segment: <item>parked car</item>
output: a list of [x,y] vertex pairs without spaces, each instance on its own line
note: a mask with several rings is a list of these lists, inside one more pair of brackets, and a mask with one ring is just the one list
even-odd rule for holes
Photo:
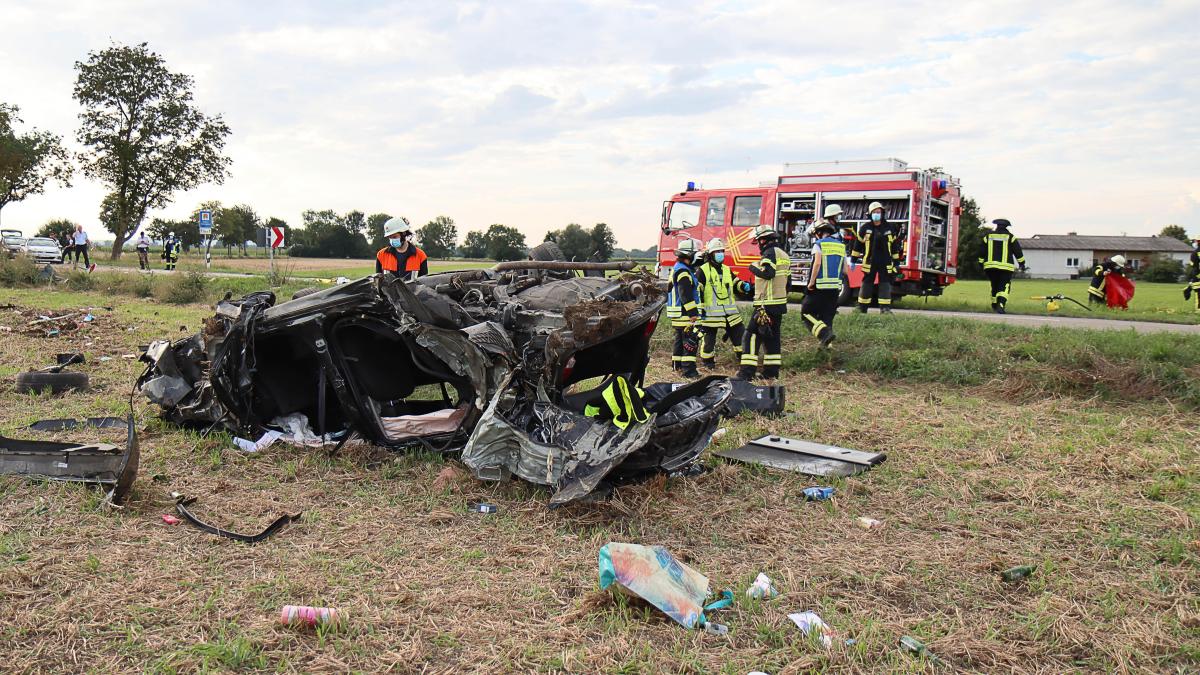
[[50,238],[44,237],[33,237],[26,240],[23,249],[24,253],[38,263],[45,263],[56,264],[61,262],[62,258],[62,252],[60,247],[57,242]]
[[21,232],[12,230],[5,230],[0,236],[0,246],[1,244],[6,257],[12,258],[19,254],[24,252],[23,248],[26,240]]

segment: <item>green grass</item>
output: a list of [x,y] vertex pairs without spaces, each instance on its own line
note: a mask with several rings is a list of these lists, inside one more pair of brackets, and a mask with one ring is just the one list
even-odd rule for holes
[[[1128,310],[1110,309],[1104,306],[1094,307],[1091,313],[1068,301],[1061,301],[1059,311],[1052,313],[1047,311],[1045,301],[1033,300],[1031,296],[1045,296],[1061,293],[1086,305],[1088,280],[1014,279],[1007,309],[1009,313],[1064,316],[1195,324],[1200,323],[1200,312],[1195,311],[1194,305],[1182,297],[1183,284],[1171,284],[1136,282],[1135,295]],[[990,286],[987,280],[959,280],[947,287],[942,296],[928,298],[908,297],[897,303],[897,307],[949,311],[990,312]]]

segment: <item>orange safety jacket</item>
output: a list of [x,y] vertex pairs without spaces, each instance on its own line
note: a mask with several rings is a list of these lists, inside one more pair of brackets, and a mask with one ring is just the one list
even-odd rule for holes
[[[422,276],[428,273],[427,257],[423,250],[415,245],[410,243],[413,249],[411,255],[406,256],[403,273],[410,273],[415,272],[417,276]],[[382,249],[377,253],[377,272],[387,271],[396,273],[400,273],[399,264],[399,257],[390,246]]]

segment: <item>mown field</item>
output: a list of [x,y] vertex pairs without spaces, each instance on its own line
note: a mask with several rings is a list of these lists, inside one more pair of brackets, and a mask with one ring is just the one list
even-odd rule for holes
[[[1153,671],[1186,673],[1200,669],[1200,427],[1200,337],[1038,329],[908,316],[840,316],[835,351],[818,352],[792,313],[785,324],[787,415],[771,420],[748,415],[731,421],[719,447],[734,447],[767,431],[889,454],[888,462],[865,475],[832,483],[839,491],[830,503],[805,503],[799,496],[815,479],[736,465],[705,455],[706,474],[620,488],[611,501],[547,510],[547,493],[516,483],[477,483],[449,457],[358,448],[337,455],[280,445],[246,455],[220,433],[203,439],[163,424],[141,397],[134,397],[144,459],[131,504],[112,511],[91,488],[0,477],[0,635],[9,672],[349,671],[454,672],[921,672],[939,667],[898,650],[900,636],[915,636],[951,668],[983,672]],[[121,356],[158,337],[180,337],[196,330],[211,308],[95,293],[2,289],[0,354],[0,431],[9,436],[53,438],[23,429],[36,418],[123,414],[139,366]],[[730,626],[727,637],[686,631],[654,611],[597,589],[597,550],[609,540],[664,545],[738,599],[712,618]],[[86,352],[93,390],[54,397],[15,393],[12,375],[75,349]],[[162,521],[174,490],[198,497],[197,512],[235,531],[256,531],[281,513],[303,511],[303,519],[266,542],[251,547]],[[350,617],[343,629],[313,633],[274,624],[283,604],[332,605]],[[97,317],[87,327],[51,338],[25,334],[23,312],[87,308]],[[802,636],[785,614],[816,610],[838,633],[830,650]],[[783,595],[769,602],[746,599],[743,591],[759,571],[772,576]],[[656,334],[649,381],[668,380],[669,329]],[[1021,563],[1037,566],[1025,582],[1001,583],[998,571]],[[854,526],[858,515],[881,519],[884,527],[868,531]],[[480,500],[498,505],[499,513],[483,516],[467,509]],[[722,344],[721,369],[732,373],[733,359]],[[117,440],[107,431],[66,434]]]

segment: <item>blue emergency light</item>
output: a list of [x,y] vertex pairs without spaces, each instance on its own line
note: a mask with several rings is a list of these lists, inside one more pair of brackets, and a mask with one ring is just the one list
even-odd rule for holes
[[686,191],[694,191],[695,189],[695,182],[690,180],[687,184]]

